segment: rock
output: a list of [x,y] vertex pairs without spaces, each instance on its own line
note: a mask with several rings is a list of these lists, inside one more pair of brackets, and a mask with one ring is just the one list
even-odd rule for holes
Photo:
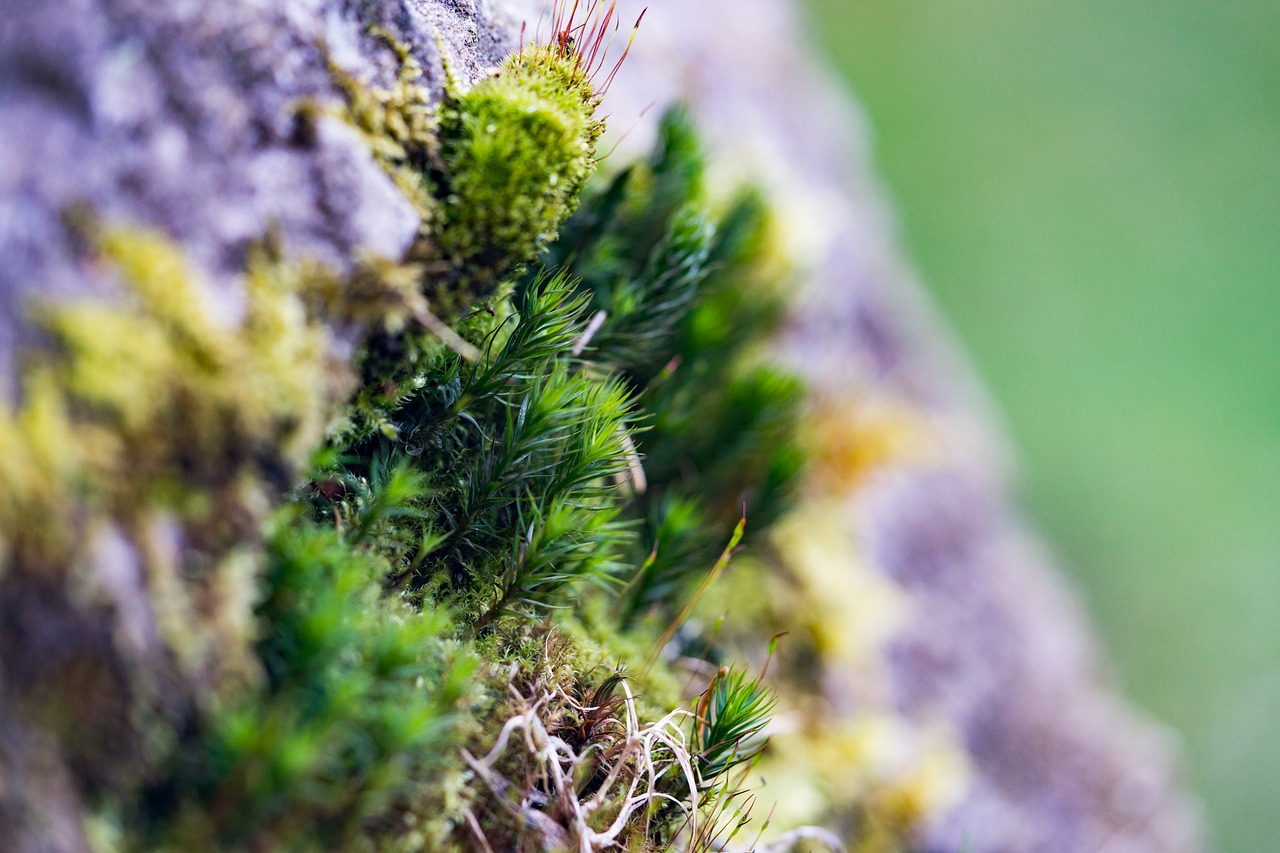
[[[1175,738],[1120,701],[1083,612],[1046,551],[1013,506],[1006,442],[970,367],[905,265],[871,165],[863,117],[816,61],[788,0],[649,0],[641,38],[606,102],[616,128],[630,128],[647,103],[685,99],[731,173],[763,182],[780,205],[793,260],[804,269],[807,285],[782,346],[784,355],[830,400],[907,410],[929,449],[891,461],[843,504],[849,544],[905,594],[908,615],[880,650],[889,673],[887,706],[923,727],[940,716],[955,730],[970,760],[972,781],[963,800],[927,826],[922,848],[931,851],[1190,851],[1202,848],[1197,803],[1184,790]],[[848,670],[827,672],[829,695],[866,695],[861,674]],[[626,149],[648,145],[654,110],[623,143]]]
[[[782,211],[789,254],[807,284],[781,349],[826,400],[893,406],[909,411],[929,450],[887,462],[841,504],[848,543],[905,596],[908,615],[882,646],[885,706],[911,723],[944,718],[969,756],[973,781],[960,801],[926,825],[923,849],[942,851],[1188,851],[1200,848],[1195,805],[1181,787],[1173,741],[1116,698],[1079,607],[1011,502],[1006,448],[976,381],[905,267],[871,168],[860,116],[812,56],[788,0],[651,0],[640,39],[605,103],[616,132],[631,129],[614,158],[647,147],[660,106],[685,99],[713,144],[722,177],[746,177],[765,186]],[[295,113],[302,102],[339,103],[327,59],[359,79],[389,84],[397,73],[395,55],[368,28],[378,26],[412,48],[437,94],[444,80],[443,58],[461,79],[477,80],[517,42],[521,21],[537,21],[537,3],[504,0],[67,0],[57,3],[0,0],[0,400],[16,400],[16,353],[39,342],[24,314],[32,297],[75,299],[101,295],[63,222],[69,211],[86,205],[105,218],[159,228],[180,244],[210,284],[213,305],[232,322],[239,312],[238,278],[248,246],[274,228],[289,253],[345,268],[359,249],[398,259],[418,230],[417,216],[349,127],[321,118],[314,135],[300,133]],[[13,851],[86,850],[73,776],[41,733],[17,722],[10,692],[33,636],[60,638],[146,651],[154,624],[126,600],[138,581],[126,544],[102,540],[99,583],[115,604],[74,614],[53,603],[43,626],[8,624],[0,634],[0,836]],[[834,707],[854,706],[868,693],[856,673],[832,662],[823,677]],[[0,580],[0,613],[11,615],[41,597]],[[641,2],[623,0],[623,19],[638,17]]]

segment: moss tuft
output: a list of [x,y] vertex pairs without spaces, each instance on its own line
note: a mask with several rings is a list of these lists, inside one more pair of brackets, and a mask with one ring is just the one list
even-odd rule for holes
[[433,107],[428,89],[419,83],[421,68],[406,46],[377,30],[395,52],[402,68],[392,88],[368,87],[331,64],[334,79],[347,98],[346,118],[362,132],[374,156],[418,210],[423,222],[423,237],[412,254],[422,264],[423,288],[433,313],[454,321],[478,301],[492,295],[502,279],[518,266],[533,261],[576,207],[577,197],[595,168],[595,149],[605,124],[596,114],[599,99],[577,56],[553,45],[529,47],[511,56],[489,76],[468,88],[448,72],[443,103]]
[[469,301],[488,294],[498,280],[516,266],[532,260],[555,237],[560,226],[576,207],[578,195],[593,170],[596,145],[605,125],[594,115],[598,101],[590,82],[573,61],[551,46],[531,48],[509,58],[497,74],[464,91],[449,88],[440,112],[440,154],[443,168],[438,191],[443,210],[432,236],[441,255],[456,273],[433,287],[431,297],[448,313],[467,307]]

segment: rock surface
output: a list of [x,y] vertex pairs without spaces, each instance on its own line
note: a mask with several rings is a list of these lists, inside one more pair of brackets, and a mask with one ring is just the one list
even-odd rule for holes
[[[1180,851],[1200,848],[1196,803],[1182,791],[1173,739],[1162,730],[1135,717],[1113,693],[1085,617],[1032,532],[1011,506],[1007,451],[980,387],[901,260],[891,221],[878,191],[859,114],[812,58],[792,5],[784,0],[705,0],[697,4],[659,0],[650,6],[634,61],[610,97],[616,124],[624,125],[648,100],[688,100],[724,158],[769,187],[792,219],[793,257],[806,268],[808,285],[784,347],[812,384],[834,397],[907,409],[927,436],[929,449],[874,475],[844,506],[850,535],[870,563],[906,592],[908,617],[882,649],[888,664],[890,702],[900,714],[922,721],[941,716],[956,728],[973,766],[973,781],[963,801],[929,829],[923,846],[932,851]],[[858,693],[838,672],[829,690]]]
[[[617,156],[648,146],[657,105],[687,99],[728,174],[761,182],[783,209],[790,254],[801,264],[806,287],[783,348],[827,398],[879,401],[908,410],[927,438],[928,452],[880,470],[843,505],[849,540],[906,595],[909,616],[883,647],[889,704],[908,719],[945,718],[973,761],[973,783],[963,801],[929,825],[923,847],[940,851],[1185,851],[1199,848],[1194,806],[1181,790],[1173,747],[1159,730],[1134,718],[1110,691],[1083,617],[1037,541],[1011,507],[1004,448],[978,388],[903,265],[870,168],[857,113],[813,60],[787,0],[652,0],[640,41],[606,103],[616,132],[634,126]],[[338,101],[325,56],[362,79],[391,82],[395,56],[368,28],[380,26],[413,48],[437,91],[443,79],[440,49],[460,78],[476,79],[514,45],[522,20],[537,21],[537,4],[494,0],[174,0],[65,0],[59,4],[0,0],[0,394],[15,399],[15,355],[35,341],[23,311],[33,295],[80,299],[102,287],[78,262],[61,218],[86,203],[106,217],[160,228],[181,244],[209,281],[216,307],[232,323],[240,310],[235,278],[249,243],[274,227],[290,251],[342,266],[358,248],[398,257],[417,231],[417,216],[352,132],[335,119],[311,137],[299,134],[294,110],[303,100]],[[0,629],[0,834],[14,850],[85,850],[71,781],[40,740],[7,715],[4,690],[20,668],[13,655],[32,637]],[[854,672],[828,672],[831,692],[859,695]],[[27,603],[0,588],[0,618]],[[86,636],[111,636],[111,625],[82,626]],[[623,17],[638,15],[640,3],[627,1]]]

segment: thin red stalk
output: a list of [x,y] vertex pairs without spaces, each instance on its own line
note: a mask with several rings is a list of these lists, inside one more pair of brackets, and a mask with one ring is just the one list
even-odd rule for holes
[[[608,25],[612,20],[614,10],[612,5],[610,9],[602,22],[603,26],[593,31],[591,49],[586,66],[586,76],[592,78],[597,70],[597,57],[607,55],[612,39],[606,40]],[[616,1],[613,6],[616,6]]]
[[[607,47],[602,53],[598,66],[592,72],[591,76],[593,80],[603,68],[614,43],[620,31],[620,20],[615,23],[614,31],[609,40]],[[638,26],[647,11],[647,6],[642,12],[631,34],[631,40],[634,40]],[[619,67],[622,61],[623,60],[619,60]],[[630,41],[628,45],[628,51],[630,46]],[[625,50],[623,58],[625,60]]]
[[614,0],[604,15],[598,18],[585,42],[590,45],[590,51],[585,64],[587,77],[591,76],[593,72],[591,71],[604,40],[608,26],[616,9],[616,0]]
[[637,33],[644,16],[647,11],[647,6],[641,13],[631,34],[627,47],[609,75],[604,84],[599,90],[599,94],[603,95],[608,91],[613,81],[626,59],[633,44]]
[[569,36],[571,35],[570,30],[577,13],[581,0],[575,0],[567,21],[557,28],[557,37],[562,32]]
[[613,33],[609,36],[608,41],[604,43],[604,49],[599,51],[599,58],[597,63],[593,68],[589,69],[589,76],[593,81],[607,60],[610,51],[620,29],[620,21],[615,23]]

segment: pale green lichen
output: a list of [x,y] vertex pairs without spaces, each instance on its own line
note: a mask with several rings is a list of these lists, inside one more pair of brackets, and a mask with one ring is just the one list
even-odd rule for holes
[[[390,88],[365,85],[330,60],[330,73],[347,101],[339,114],[360,131],[374,158],[393,180],[421,217],[424,229],[429,229],[438,206],[425,175],[438,160],[438,116],[428,88],[420,83],[423,73],[420,64],[407,47],[379,28],[373,33],[386,42],[396,55],[400,68],[394,83]],[[301,113],[304,124],[314,120],[309,107]]]
[[164,238],[148,231],[111,230],[101,237],[102,255],[118,269],[125,291],[122,299],[99,303],[89,300],[43,308],[38,315],[55,343],[61,388],[83,414],[84,429],[97,429],[111,445],[90,463],[107,489],[109,477],[119,481],[118,500],[133,500],[179,470],[185,480],[213,489],[229,483],[246,467],[278,478],[275,468],[295,470],[321,436],[333,389],[327,364],[327,331],[308,316],[299,283],[289,269],[255,252],[244,280],[245,313],[238,328],[220,324],[177,247]]
[[245,659],[250,601],[243,591],[252,570],[257,527],[274,493],[290,482],[321,436],[335,399],[337,370],[329,362],[328,330],[308,314],[299,272],[260,251],[254,252],[243,280],[244,316],[236,326],[215,320],[197,278],[176,246],[158,233],[111,227],[93,236],[106,268],[113,271],[118,293],[110,299],[40,304],[33,314],[48,336],[50,355],[26,369],[20,407],[0,413],[0,477],[6,485],[0,500],[0,556],[8,571],[70,584],[97,586],[87,551],[74,530],[116,530],[130,542],[140,558],[157,630],[180,670],[205,690],[252,676]]

